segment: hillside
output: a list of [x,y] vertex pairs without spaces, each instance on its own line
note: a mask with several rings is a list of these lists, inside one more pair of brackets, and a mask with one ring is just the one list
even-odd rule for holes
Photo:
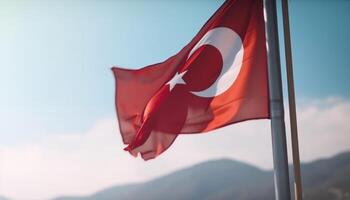
[[[264,171],[250,165],[235,161],[226,159],[205,162],[170,174],[145,183],[134,184],[119,186],[114,186],[91,195],[83,197],[61,197],[53,199],[55,200],[131,200],[142,199],[157,200],[157,199],[204,200],[236,199],[243,200],[259,200],[263,199],[274,200],[273,179],[272,171]],[[310,163],[302,164],[303,186],[306,200],[350,200],[350,153],[344,153],[328,159],[318,160]]]

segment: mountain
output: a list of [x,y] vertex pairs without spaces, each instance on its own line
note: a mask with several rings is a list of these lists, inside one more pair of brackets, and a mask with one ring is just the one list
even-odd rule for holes
[[350,152],[340,154],[332,158],[315,161],[307,164],[302,165],[303,188],[306,188],[305,195],[305,199],[330,200],[350,200]]
[[[148,200],[161,200],[165,199],[170,200],[218,200],[222,199],[255,200],[274,200],[273,174],[272,171],[265,171],[250,165],[235,161],[226,159],[220,159],[206,162],[189,167],[145,183],[116,186],[109,188],[88,196],[80,197],[63,197],[55,198],[54,200],[133,200],[141,199]],[[319,160],[313,162],[302,164],[302,170],[304,194],[306,200],[350,200],[350,152],[341,154],[331,158]]]
[[[54,199],[56,200],[89,200],[96,199],[100,200],[119,199],[127,200],[142,199],[189,199],[218,199],[216,197],[219,192],[223,199],[233,194],[235,198],[245,199],[246,193],[247,190],[258,191],[256,190],[273,192],[273,186],[272,188],[273,179],[269,172],[264,171],[249,165],[234,161],[225,159],[206,162],[190,167],[146,183],[112,187],[87,197],[64,197]],[[250,180],[257,180],[253,182]],[[268,182],[271,184],[264,184]]]

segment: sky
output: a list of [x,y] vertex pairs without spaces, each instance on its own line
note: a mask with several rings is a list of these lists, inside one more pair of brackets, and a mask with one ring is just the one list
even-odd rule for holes
[[[268,120],[249,121],[224,128],[205,135],[179,137],[172,147],[156,160],[146,162],[132,157],[122,150],[123,146],[119,132],[114,105],[114,80],[110,68],[116,66],[135,69],[160,62],[173,55],[188,43],[223,1],[142,1],[78,0],[74,1],[0,0],[0,196],[24,200],[48,199],[60,195],[74,195],[89,194],[115,184],[145,181],[206,160],[222,158],[232,158],[266,169],[272,169],[271,140]],[[350,110],[350,85],[348,79],[350,72],[349,47],[350,23],[350,2],[343,0],[290,0],[291,30],[299,129],[301,160],[307,162],[350,150],[350,127],[347,121]],[[283,51],[282,29],[280,29],[280,46]],[[283,80],[285,84],[284,58],[282,59]],[[288,131],[288,109],[286,119]]]

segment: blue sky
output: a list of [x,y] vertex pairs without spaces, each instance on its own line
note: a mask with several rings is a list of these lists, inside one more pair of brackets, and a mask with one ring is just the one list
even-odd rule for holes
[[[47,142],[48,136],[71,135],[79,137],[93,132],[96,122],[108,118],[115,126],[114,91],[114,80],[110,68],[115,65],[131,68],[138,68],[162,61],[176,53],[192,38],[223,1],[156,1],[118,1],[76,0],[48,1],[34,0],[22,1],[0,0],[0,146],[16,150],[28,145],[35,145],[39,142]],[[348,59],[350,50],[350,1],[333,0],[290,0],[290,14],[296,91],[298,107],[303,107],[302,102],[312,105],[302,110],[301,118],[308,122],[308,116],[330,115],[337,119],[344,115],[340,110],[347,110],[350,96],[350,86],[348,78],[350,74],[350,60]],[[313,102],[323,102],[322,105],[330,106],[333,110],[329,113],[316,106]],[[348,127],[340,120],[336,121],[328,127],[339,127],[346,131]],[[313,148],[304,151],[306,157],[312,160]],[[116,152],[126,154],[120,147],[112,145]],[[116,128],[110,133],[116,135],[115,139],[120,140]],[[247,153],[238,158],[247,159],[251,154]],[[12,194],[8,188],[3,194]],[[306,124],[304,130],[312,130]],[[0,189],[2,175],[0,170]],[[69,148],[74,149],[74,142]],[[41,146],[44,151],[48,149]],[[283,51],[282,37],[281,46]]]
[[348,11],[350,8],[350,2],[345,0],[337,0],[333,1],[321,0],[310,0],[304,1],[300,0],[298,1],[291,1],[290,6],[291,35],[293,44],[293,49],[296,91],[299,98],[307,97],[308,98],[323,98],[329,96],[342,96],[348,98],[350,97],[350,85],[348,79],[350,72],[350,60],[347,58],[350,51],[349,41],[350,29],[350,17]]
[[[2,94],[0,100],[1,110],[9,115],[13,116],[10,120],[20,119],[21,122],[29,118],[32,123],[38,123],[50,132],[56,132],[64,130],[77,130],[86,128],[95,120],[103,116],[114,116],[114,80],[110,68],[114,65],[137,68],[161,61],[174,54],[184,46],[195,34],[203,24],[219,6],[221,2],[215,2],[205,1],[196,9],[198,2],[181,2],[175,3],[156,1],[148,3],[141,1],[102,1],[52,1],[48,2],[38,1],[3,1],[0,22],[5,32],[1,31],[0,36],[1,45],[0,50],[3,58],[0,62],[2,72],[0,76]],[[31,130],[26,129],[26,133],[15,133],[0,142],[16,142],[29,138]],[[7,131],[16,132],[12,127],[7,127]]]
[[[39,126],[49,132],[86,129],[93,121],[101,117],[114,115],[113,95],[114,91],[114,81],[109,68],[114,65],[132,68],[138,68],[164,60],[178,51],[188,42],[223,1],[184,1],[176,2],[154,1],[147,2],[141,1],[69,1],[2,1],[0,22],[3,30],[0,34],[1,71],[0,78],[1,95],[0,104],[2,112],[9,116],[8,120],[24,123],[23,127],[26,133],[19,133],[12,127],[4,127],[13,134],[2,139],[1,143],[16,142],[37,137],[32,135],[31,126]],[[346,59],[350,48],[349,44],[350,26],[348,13],[350,3],[346,1],[290,1],[290,11],[297,98],[322,98],[330,96],[340,96],[348,98],[350,94],[350,85],[347,77],[350,72],[350,61]]]

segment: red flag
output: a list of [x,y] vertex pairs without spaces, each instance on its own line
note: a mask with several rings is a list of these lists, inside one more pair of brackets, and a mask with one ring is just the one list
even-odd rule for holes
[[166,150],[174,141],[179,134],[202,133],[234,123],[252,119],[265,119],[270,117],[269,111],[267,67],[263,10],[263,0],[229,0],[224,3],[208,21],[190,43],[183,48],[180,52],[161,63],[145,67],[138,70],[131,70],[114,67],[112,69],[116,79],[116,108],[123,142],[128,145],[125,149],[135,156],[139,153],[146,160],[154,158]]

